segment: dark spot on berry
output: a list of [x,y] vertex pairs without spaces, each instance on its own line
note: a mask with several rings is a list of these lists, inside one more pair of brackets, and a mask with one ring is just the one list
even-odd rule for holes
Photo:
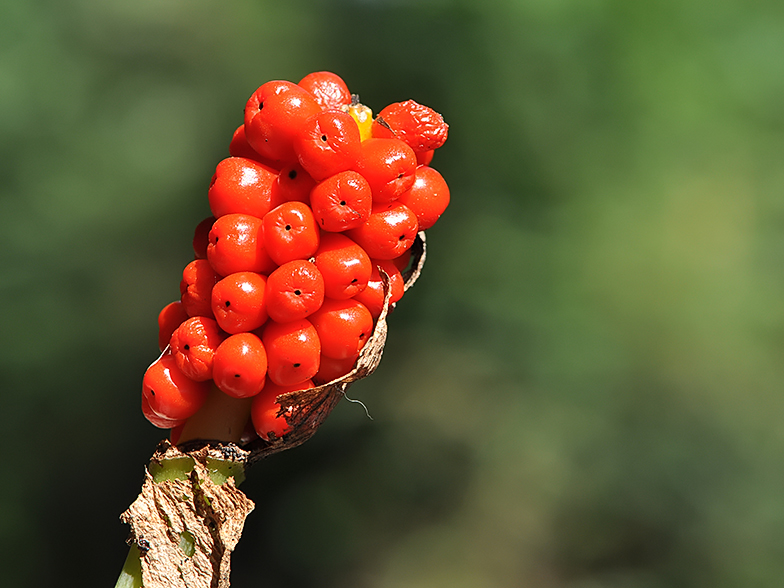
[[405,234],[404,234],[399,237],[399,241],[403,241],[406,237]]
[[357,282],[357,278],[353,278],[355,279],[352,279],[351,283],[355,283]]
[[295,368],[299,368],[301,365],[301,363],[294,363],[293,366]]
[[297,289],[293,291],[296,296],[300,296],[301,294],[301,290]]
[[288,173],[288,177],[293,180],[297,177],[297,170],[293,169]]
[[347,204],[345,200],[341,200],[339,204],[342,206],[345,206]]
[[228,301],[225,301],[225,307],[229,307],[230,305],[230,301],[226,300]]
[[183,347],[183,349],[187,351],[188,350],[190,349],[190,346],[187,344],[186,343]]
[[363,339],[365,337],[365,333],[361,333],[359,336],[359,339]]
[[259,103],[259,110],[262,110],[264,105],[262,100],[262,102]]
[[240,378],[241,377],[240,374],[234,374],[235,379],[236,378]]
[[398,175],[398,179],[401,179],[404,175],[404,173],[402,172]]
[[327,140],[327,136],[326,135],[322,135],[321,137],[321,141],[324,142],[328,141]]
[[155,394],[154,390],[150,389],[150,392],[152,396],[155,396]]
[[290,231],[292,228],[293,227],[289,224],[285,225],[285,231]]

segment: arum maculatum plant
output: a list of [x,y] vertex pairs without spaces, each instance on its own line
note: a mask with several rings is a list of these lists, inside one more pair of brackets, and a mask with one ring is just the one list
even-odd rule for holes
[[183,269],[179,299],[165,306],[158,316],[160,356],[147,368],[142,385],[142,412],[151,424],[171,432],[157,447],[147,467],[140,495],[120,518],[130,525],[130,551],[116,587],[229,587],[230,557],[254,504],[238,489],[248,467],[266,456],[298,446],[311,438],[353,383],[370,375],[379,365],[386,341],[388,315],[420,276],[425,260],[425,234],[449,205],[449,188],[431,164],[434,151],[446,141],[448,128],[440,114],[412,100],[387,105],[376,117],[348,89],[343,79],[330,72],[315,72],[298,82],[274,81],[263,84],[248,99],[243,122],[232,135],[228,157],[218,164],[207,193],[211,214],[196,227],[193,240],[194,258]]

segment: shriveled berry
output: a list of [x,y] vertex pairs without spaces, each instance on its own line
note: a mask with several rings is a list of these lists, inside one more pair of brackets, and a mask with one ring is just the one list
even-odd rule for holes
[[213,377],[216,385],[224,393],[236,398],[245,398],[253,396],[259,393],[265,385],[267,368],[267,357],[265,348],[260,338],[253,333],[244,332],[231,335],[222,342],[216,350],[214,357]]
[[373,330],[373,320],[371,314],[365,306],[354,299],[342,300],[336,300],[327,298],[320,309],[311,315],[309,319],[318,334],[321,344],[321,353],[325,356],[338,359],[356,358],[372,334]]
[[263,228],[262,219],[246,214],[227,214],[216,220],[209,233],[209,243],[207,249],[207,257],[212,267],[219,275],[226,276],[233,273],[244,271],[250,271],[260,273],[270,273],[276,266],[266,251],[262,234]]
[[255,91],[246,103],[244,119],[246,138],[251,147],[262,156],[281,163],[281,167],[287,163],[297,161],[293,146],[294,138],[300,134],[303,123],[310,117],[321,111],[321,107],[313,96],[306,90],[297,85],[287,81],[272,81],[264,84]]
[[399,202],[393,202],[388,204],[376,204],[367,222],[358,228],[346,232],[346,234],[365,250],[372,259],[393,259],[401,255],[414,243],[418,230],[418,224],[415,214],[407,207]]
[[356,165],[360,154],[360,133],[355,121],[348,113],[337,110],[327,110],[311,117],[305,122],[300,133],[295,137],[294,148],[300,163],[316,181],[320,181],[339,172],[351,169]]
[[162,352],[169,343],[173,333],[189,316],[180,300],[168,304],[161,310],[158,316],[159,338],[158,337],[159,348]]
[[320,308],[325,296],[324,281],[321,273],[315,265],[309,261],[303,260],[293,260],[282,265],[270,274],[267,281],[266,296],[267,311],[270,318],[277,322],[289,322],[305,318]]
[[428,166],[420,166],[416,169],[414,185],[401,195],[397,201],[405,205],[413,211],[418,220],[419,230],[425,230],[431,228],[448,206],[450,201],[450,192],[448,186],[439,172]]
[[190,318],[181,324],[173,334],[170,341],[171,352],[179,369],[188,377],[196,381],[206,381],[212,378],[214,352],[223,340],[225,336],[220,330],[217,323],[214,319],[199,316]]
[[361,142],[361,155],[355,168],[367,181],[371,187],[373,201],[377,203],[388,203],[398,198],[400,194],[409,189],[414,184],[414,175],[417,164],[415,153],[407,144],[400,140],[392,138],[372,138]]
[[201,220],[194,230],[193,245],[194,254],[196,259],[207,259],[207,248],[209,241],[209,232],[216,219],[213,215]]
[[220,278],[206,259],[199,259],[191,262],[183,269],[183,278],[180,284],[181,300],[183,306],[189,316],[213,316],[211,305],[211,294],[213,287]]
[[371,260],[373,267],[372,273],[366,288],[357,294],[354,299],[360,302],[366,306],[370,312],[375,321],[382,312],[384,305],[385,296],[383,279],[379,270],[379,266],[386,273],[389,279],[389,287],[391,291],[390,304],[393,304],[402,298],[404,291],[404,281],[400,272],[395,265],[394,260]]
[[216,320],[221,329],[231,334],[254,330],[264,324],[268,318],[265,300],[266,278],[258,273],[250,272],[239,272],[222,278],[213,288],[211,298],[212,308]]
[[218,218],[227,214],[238,213],[247,214],[261,218],[272,208],[271,193],[271,187],[277,176],[277,171],[273,168],[247,158],[237,157],[231,157],[221,161],[217,166],[208,191],[208,197],[211,210],[214,216]]
[[297,385],[312,378],[318,372],[321,346],[317,331],[308,319],[302,319],[281,324],[270,320],[265,326],[261,336],[267,352],[268,364],[268,377],[273,383],[283,386]]
[[322,233],[321,243],[315,255],[315,264],[323,277],[326,297],[336,299],[348,299],[360,292],[366,287],[372,271],[371,260],[365,251],[351,239],[340,233]]
[[316,219],[323,230],[333,232],[339,232],[359,227],[368,219],[372,208],[372,194],[370,186],[360,173],[353,171],[344,171],[336,174],[326,179],[315,186],[310,193],[310,204]]
[[447,139],[448,127],[442,116],[431,108],[420,104],[413,100],[395,103],[389,105],[380,111],[372,127],[373,137],[395,137],[405,142],[416,152],[422,152],[436,149],[442,146]]
[[312,256],[318,248],[320,232],[312,211],[307,205],[301,202],[293,201],[282,204],[271,211],[263,218],[263,237],[265,247],[269,255],[276,264],[280,265],[296,259],[306,259]]
[[298,85],[311,93],[319,104],[324,109],[339,109],[349,106],[352,98],[350,92],[346,84],[342,78],[336,74],[326,71],[320,71],[308,74],[303,79],[298,82]]
[[151,410],[156,414],[168,420],[178,421],[186,419],[193,415],[202,405],[206,399],[210,386],[210,382],[197,382],[187,377],[177,366],[173,354],[165,353],[150,366],[145,373],[142,384],[142,392],[148,403]]

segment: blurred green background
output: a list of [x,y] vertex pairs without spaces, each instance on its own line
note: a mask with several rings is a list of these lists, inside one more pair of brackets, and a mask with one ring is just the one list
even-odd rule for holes
[[257,503],[233,560],[233,586],[413,588],[778,587],[784,577],[784,7],[780,1],[702,0],[466,0],[262,1],[240,0],[0,0],[0,392],[4,466],[0,486],[0,564],[5,587],[113,586],[127,551],[119,515],[138,494],[144,465],[162,433],[144,421],[139,408],[141,376],[157,353],[157,311],[176,297],[194,226],[209,213],[205,189],[253,90],[268,79],[298,80],[310,71],[335,70],[376,112],[388,103],[413,98],[440,111],[450,124],[450,139],[432,163],[450,183],[453,204],[428,235],[429,253],[424,275],[394,313],[385,358],[376,374],[350,389],[371,411],[343,401],[311,442],[255,465],[242,489]]

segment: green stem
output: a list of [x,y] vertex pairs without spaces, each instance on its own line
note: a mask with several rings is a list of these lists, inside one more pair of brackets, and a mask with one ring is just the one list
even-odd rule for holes
[[114,588],[143,588],[140,554],[138,547],[134,544],[130,549],[117,582]]

